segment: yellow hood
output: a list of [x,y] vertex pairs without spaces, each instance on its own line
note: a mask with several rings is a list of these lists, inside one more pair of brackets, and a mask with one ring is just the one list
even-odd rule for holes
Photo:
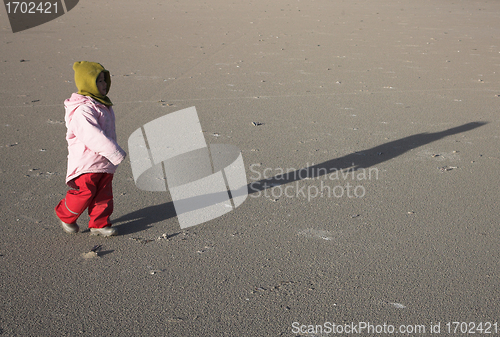
[[96,84],[97,77],[99,76],[101,72],[104,72],[106,83],[107,81],[107,90],[106,95],[110,88],[111,83],[110,74],[101,64],[93,62],[81,61],[74,63],[73,68],[75,72],[75,83],[78,89],[78,94],[91,97],[100,102],[108,106],[112,106],[112,103],[108,97],[100,94]]

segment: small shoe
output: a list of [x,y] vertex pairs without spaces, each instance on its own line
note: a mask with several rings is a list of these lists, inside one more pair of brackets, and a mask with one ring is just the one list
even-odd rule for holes
[[61,224],[64,231],[71,234],[78,233],[79,229],[78,225],[75,223],[69,224],[62,221],[58,216],[56,211],[54,209],[54,214],[58,221],[60,221]]
[[90,231],[91,235],[100,235],[106,237],[110,236],[114,236],[118,234],[118,231],[110,226],[106,226],[102,228],[90,228]]
[[62,221],[60,221],[61,225],[62,225],[63,229],[66,233],[75,234],[73,233],[78,233],[79,229],[78,225],[75,223],[71,224],[65,223]]

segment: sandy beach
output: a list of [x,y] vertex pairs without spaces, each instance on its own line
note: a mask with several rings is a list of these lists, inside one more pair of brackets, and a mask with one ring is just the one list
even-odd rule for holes
[[[500,3],[495,1],[410,0],[338,1],[319,0],[237,1],[80,1],[73,9],[53,21],[13,34],[5,9],[0,12],[0,183],[1,224],[0,229],[0,336],[325,336],[349,332],[365,335],[487,334],[500,333],[500,225],[498,218],[500,147]],[[181,229],[170,193],[142,191],[136,187],[128,157],[115,172],[113,223],[121,235],[109,238],[91,236],[87,228],[88,216],[84,213],[78,221],[82,231],[75,235],[65,234],[54,216],[53,208],[66,193],[66,145],[63,101],[76,91],[72,64],[82,60],[99,62],[113,75],[109,96],[114,104],[118,142],[128,153],[127,140],[136,129],[160,117],[195,105],[206,143],[235,145],[242,153],[250,193],[244,203],[229,213],[196,226]],[[96,246],[101,246],[96,254],[88,253]]]

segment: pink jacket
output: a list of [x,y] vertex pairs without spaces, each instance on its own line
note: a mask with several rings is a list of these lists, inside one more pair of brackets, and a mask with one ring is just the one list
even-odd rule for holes
[[115,120],[114,112],[111,106],[107,106],[87,96],[73,93],[71,97],[64,102],[66,111],[65,120],[67,129],[66,138],[68,145],[68,162],[66,182],[69,186],[75,188],[73,180],[80,175],[86,173],[115,173],[118,164],[125,158],[126,152],[116,143]]

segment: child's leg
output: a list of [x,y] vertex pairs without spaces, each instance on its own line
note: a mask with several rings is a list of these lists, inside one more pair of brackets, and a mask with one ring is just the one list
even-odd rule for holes
[[91,201],[88,207],[88,211],[90,218],[89,224],[89,228],[101,228],[112,225],[109,219],[113,211],[113,199],[112,184],[113,174],[109,174],[103,173],[100,178],[96,185],[97,189],[94,197]]
[[65,198],[61,200],[55,209],[56,213],[60,220],[66,223],[71,224],[75,223],[78,218],[89,205],[94,198],[97,190],[95,174],[84,174],[74,179],[74,182],[78,189],[70,190],[68,191]]

